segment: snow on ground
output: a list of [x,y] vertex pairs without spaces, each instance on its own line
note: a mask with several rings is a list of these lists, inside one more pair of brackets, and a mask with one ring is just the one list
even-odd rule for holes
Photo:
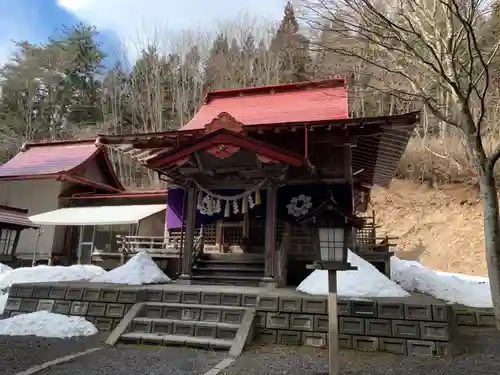
[[437,274],[441,276],[448,277],[453,276],[467,281],[471,281],[479,283],[489,283],[489,278],[484,276],[478,276],[455,273],[446,272],[436,271]]
[[74,265],[66,267],[64,266],[54,266],[40,265],[35,267],[24,267],[15,269],[0,275],[0,289],[9,287],[13,284],[18,283],[57,282],[62,281],[67,281],[90,280],[107,272],[100,267],[92,265]]
[[53,266],[41,265],[34,267],[24,267],[13,269],[0,263],[0,291],[4,291],[0,295],[0,314],[3,313],[8,296],[8,288],[15,283],[27,283],[48,282],[69,281],[90,280],[107,272],[98,266],[90,265],[75,265],[67,267],[61,266]]
[[433,296],[437,298],[448,302],[461,304],[465,306],[474,307],[491,307],[493,306],[489,282],[488,278],[469,276],[468,275],[437,272],[424,266],[418,262],[414,261],[406,261],[393,256],[391,259],[391,279],[401,286],[404,289],[411,292],[417,292]]
[[[376,268],[349,250],[348,259],[352,266],[358,267],[358,270],[348,271],[342,271],[337,273],[337,277],[338,297],[344,297],[405,297],[410,295],[406,291],[377,270]],[[296,289],[305,293],[316,295],[328,295],[328,271],[324,270],[314,270]]]
[[0,316],[3,312],[8,298],[8,288],[12,285],[18,283],[54,282],[67,281],[88,281],[109,283],[139,285],[143,284],[160,283],[164,283],[172,281],[161,270],[148,253],[139,253],[133,257],[124,265],[108,272],[100,267],[93,265],[53,266],[42,265],[34,267],[25,267],[13,269],[0,263]]
[[[482,277],[434,271],[415,261],[406,261],[393,256],[391,260],[391,281],[374,267],[353,253],[349,251],[348,261],[359,269],[355,271],[343,271],[337,273],[338,287],[338,297],[396,297],[409,296],[408,292],[416,292],[432,296],[447,302],[460,304],[471,307],[493,307],[488,277]],[[310,294],[319,295],[328,295],[328,271],[316,270],[298,286],[297,290]]]
[[169,283],[171,280],[157,265],[149,254],[145,252],[140,252],[130,259],[123,265],[112,270],[106,273],[96,277],[91,280],[93,282],[112,283],[135,285],[161,283]]
[[91,336],[98,332],[97,328],[83,317],[68,316],[46,312],[47,311],[39,311],[33,313],[18,315],[8,319],[0,320],[0,335],[13,336],[22,336],[33,335],[41,337],[64,338],[68,338],[78,336]]

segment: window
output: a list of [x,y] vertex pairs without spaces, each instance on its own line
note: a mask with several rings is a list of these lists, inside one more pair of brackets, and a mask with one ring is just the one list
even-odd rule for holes
[[16,241],[16,237],[19,231],[15,230],[9,229],[2,228],[4,229],[0,229],[0,255],[9,256],[9,255],[13,255],[14,247]]
[[94,251],[107,253],[110,252],[116,253],[119,249],[116,236],[119,235],[128,236],[131,232],[131,225],[97,225],[95,226],[85,226],[82,238],[82,242],[88,245],[91,244],[94,250]]

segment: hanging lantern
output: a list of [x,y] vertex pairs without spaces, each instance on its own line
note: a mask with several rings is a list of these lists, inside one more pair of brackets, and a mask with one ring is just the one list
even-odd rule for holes
[[261,199],[260,190],[256,190],[255,195],[255,205],[260,205],[261,203]]

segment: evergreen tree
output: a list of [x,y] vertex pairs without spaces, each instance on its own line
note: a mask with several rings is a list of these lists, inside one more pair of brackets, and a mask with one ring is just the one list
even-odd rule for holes
[[271,40],[270,50],[277,59],[279,59],[280,69],[282,73],[281,78],[282,83],[295,82],[302,81],[310,79],[310,74],[309,70],[312,62],[309,52],[309,40],[303,35],[299,33],[299,25],[297,21],[292,3],[289,1],[285,7],[284,16],[272,41]]
[[229,71],[230,64],[229,57],[229,46],[227,36],[223,33],[219,33],[214,41],[205,65],[206,65],[204,76],[205,81],[204,85],[205,91],[211,91],[224,88],[228,88],[230,86],[227,72]]
[[100,99],[101,89],[98,77],[101,72],[101,62],[105,55],[100,47],[95,41],[96,32],[94,28],[80,24],[70,28],[63,28],[61,33],[44,44],[34,45],[24,41],[17,43],[18,50],[11,62],[5,65],[0,72],[3,94],[0,100],[0,121],[9,121],[8,127],[21,139],[53,139],[73,137],[83,128],[94,127],[103,118],[100,109]]

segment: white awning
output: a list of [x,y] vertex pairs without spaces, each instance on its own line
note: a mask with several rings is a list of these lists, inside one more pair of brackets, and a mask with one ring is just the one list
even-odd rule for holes
[[138,205],[116,206],[82,207],[78,207],[64,208],[52,211],[31,216],[29,218],[33,223],[41,225],[87,226],[102,225],[136,224],[143,219],[166,209],[166,204],[157,204],[155,205]]

